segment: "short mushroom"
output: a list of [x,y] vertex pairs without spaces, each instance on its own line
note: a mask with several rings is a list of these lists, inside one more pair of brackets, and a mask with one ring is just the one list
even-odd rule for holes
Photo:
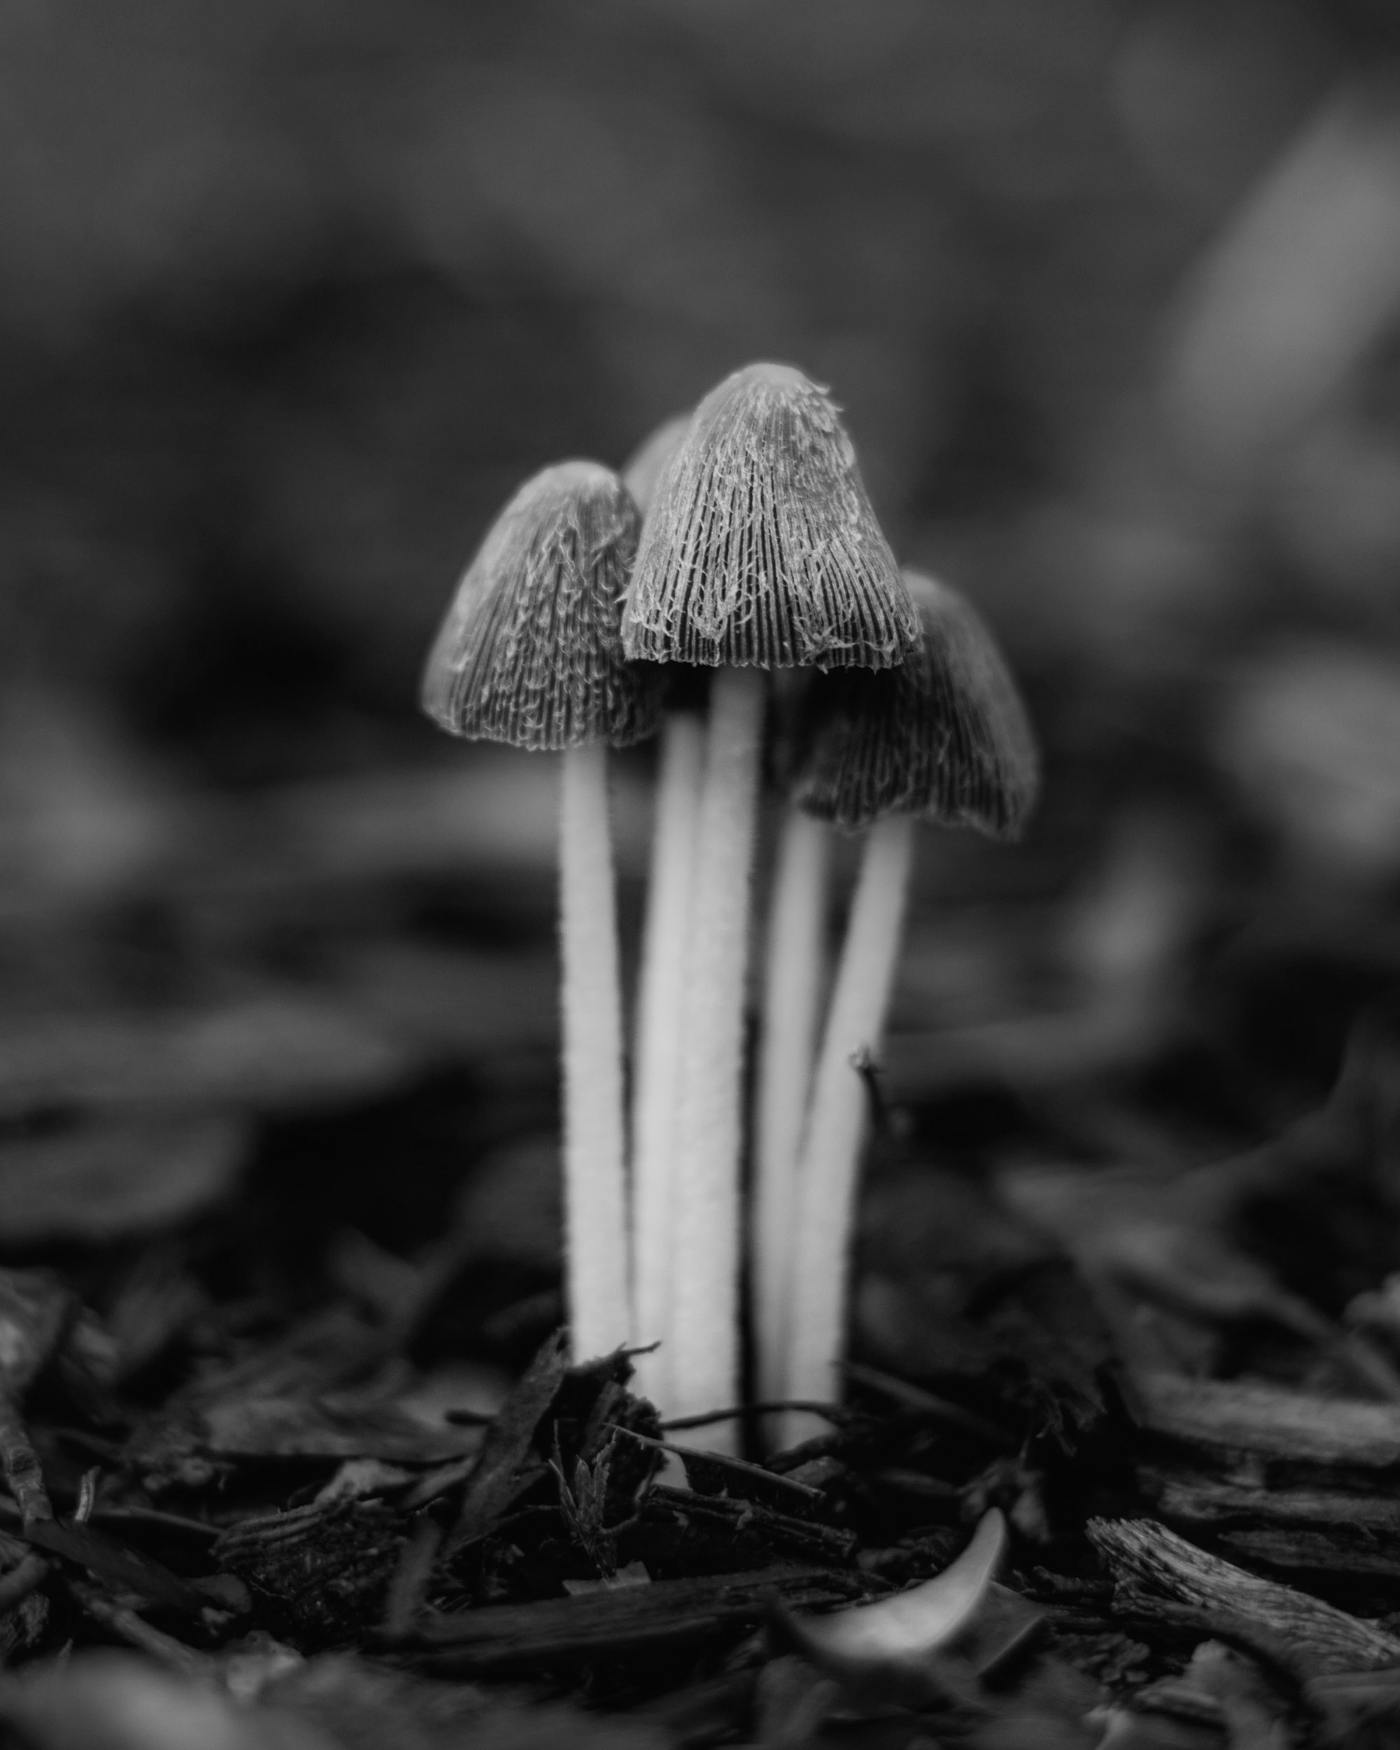
[[[970,826],[997,838],[1018,838],[1037,798],[1039,775],[1034,737],[1013,680],[989,631],[960,593],[925,576],[905,573],[923,633],[917,654],[890,675],[843,675],[826,682],[814,709],[795,797],[800,807],[849,831],[868,828],[820,1048],[796,1175],[796,1212],[783,1292],[787,1315],[781,1361],[768,1363],[786,1399],[819,1400],[831,1396],[833,1366],[839,1363],[846,1320],[849,1266],[866,1092],[853,1060],[877,1050],[883,1033],[905,911],[915,820]],[[809,1414],[793,1410],[783,1420],[784,1445],[816,1429]]]
[[781,1371],[787,1318],[788,1270],[798,1162],[809,1099],[823,995],[828,975],[827,933],[831,836],[829,825],[788,801],[781,814],[767,912],[754,1093],[751,1248],[752,1315],[758,1399],[781,1399],[785,1386]]
[[630,658],[714,667],[698,814],[687,943],[685,1052],[676,1096],[670,1226],[679,1246],[671,1261],[671,1320],[661,1335],[671,1348],[669,1413],[701,1413],[734,1405],[739,1381],[739,1190],[744,993],[765,693],[762,669],[886,667],[901,663],[917,637],[917,618],[860,480],[850,442],[826,393],[790,366],[758,363],[735,373],[704,398],[660,478],[644,524],[623,619],[624,644]]
[[562,750],[560,845],[561,1023],[564,1075],[564,1191],[566,1302],[575,1359],[609,1351],[633,1337],[629,1312],[621,1008],[606,753],[654,733],[659,709],[656,675],[625,661],[619,631],[619,605],[635,550],[640,515],[618,476],[596,462],[570,461],[545,469],[523,485],[493,523],[458,589],[426,665],[422,691],[423,708],[441,727],[458,736],[504,742],[526,750]]

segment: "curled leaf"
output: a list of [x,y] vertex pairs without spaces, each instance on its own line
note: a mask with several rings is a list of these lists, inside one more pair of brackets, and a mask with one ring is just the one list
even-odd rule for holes
[[1007,1543],[1006,1522],[999,1509],[985,1513],[968,1545],[943,1573],[898,1595],[820,1615],[798,1616],[778,1605],[774,1610],[779,1639],[856,1693],[876,1694],[910,1706],[941,1700],[971,1700],[976,1693],[972,1671],[959,1663],[939,1658],[968,1630],[984,1604]]

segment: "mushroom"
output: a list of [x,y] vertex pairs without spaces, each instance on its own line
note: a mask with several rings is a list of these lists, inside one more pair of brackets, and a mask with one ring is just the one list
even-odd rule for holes
[[[674,1143],[677,1080],[684,1040],[686,1009],[686,945],[703,750],[703,722],[693,700],[679,702],[668,698],[660,728],[655,811],[634,1025],[630,1226],[634,1320],[637,1331],[659,1335],[666,1329],[671,1273],[671,1159]],[[663,421],[624,465],[622,477],[644,517],[660,475],[684,437],[692,416],[686,414]],[[669,1344],[664,1341],[634,1356],[636,1389],[658,1403],[671,1398]]]
[[654,732],[660,707],[656,674],[626,662],[620,638],[619,605],[635,549],[640,515],[617,474],[592,461],[570,461],[545,469],[523,485],[493,523],[457,591],[425,667],[422,706],[441,727],[458,736],[503,742],[528,750],[562,750],[560,837],[561,1030],[563,1051],[565,1288],[573,1354],[577,1360],[608,1351],[632,1338],[628,1283],[621,1001],[608,795],[607,749],[633,744]]
[[[660,1335],[670,1348],[671,1414],[701,1413],[735,1404],[739,1377],[739,1200],[744,992],[765,696],[764,668],[888,667],[901,662],[917,636],[917,618],[860,481],[851,444],[826,393],[790,366],[757,363],[733,374],[706,396],[662,474],[643,527],[623,618],[624,647],[631,658],[713,667],[687,930],[685,1049],[676,1093],[672,1159],[670,1319]],[[713,1437],[715,1445],[733,1443],[728,1429]]]
[[[878,1050],[891,992],[906,903],[915,820],[970,826],[999,839],[1018,838],[1037,798],[1039,778],[1035,741],[1016,687],[989,631],[960,593],[923,575],[905,572],[921,623],[920,649],[902,668],[889,675],[842,675],[813,690],[810,721],[795,797],[801,808],[846,830],[867,829],[817,1064],[796,1176],[796,1214],[788,1216],[792,1239],[782,1292],[788,1313],[778,1361],[767,1363],[787,1399],[821,1399],[831,1395],[831,1369],[841,1359],[866,1094],[855,1063]],[[810,1412],[788,1411],[782,1421],[782,1444],[791,1444],[817,1428]]]
[[821,1001],[827,973],[827,922],[831,833],[827,824],[789,802],[782,812],[767,911],[763,981],[759,1013],[753,1126],[752,1311],[758,1399],[777,1400],[784,1395],[783,1348],[787,1320],[788,1272],[798,1159],[810,1093]]

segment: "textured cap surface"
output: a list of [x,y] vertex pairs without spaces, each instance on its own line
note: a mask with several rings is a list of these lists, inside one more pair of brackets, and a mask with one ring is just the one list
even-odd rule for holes
[[459,587],[425,667],[421,698],[426,713],[451,733],[540,751],[599,743],[626,746],[655,732],[659,708],[658,677],[626,662],[620,635],[620,603],[635,550],[640,513],[616,474],[595,462],[571,461],[546,469],[526,482],[493,523]]
[[875,675],[844,674],[813,690],[800,740],[793,799],[806,811],[851,830],[892,812],[908,812],[945,824],[967,825],[999,838],[1018,838],[1039,794],[1039,764],[1035,741],[1021,698],[990,631],[960,593],[919,573],[905,573],[923,630],[919,649],[899,671]]
[[917,638],[916,615],[860,480],[852,446],[832,403],[821,389],[791,367],[757,363],[731,375],[700,403],[684,439],[662,471],[645,523],[624,614],[624,637],[629,656],[656,661],[745,666],[888,667],[900,663]]

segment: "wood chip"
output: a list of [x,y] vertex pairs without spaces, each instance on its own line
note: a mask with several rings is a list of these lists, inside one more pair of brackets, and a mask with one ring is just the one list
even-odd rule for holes
[[1227,1624],[1244,1644],[1259,1644],[1285,1656],[1301,1677],[1400,1665],[1400,1640],[1364,1621],[1291,1588],[1264,1580],[1208,1554],[1154,1521],[1094,1519],[1087,1526],[1088,1537],[1115,1579],[1115,1601],[1120,1610],[1160,1620],[1185,1614],[1198,1619],[1202,1630],[1223,1633]]

